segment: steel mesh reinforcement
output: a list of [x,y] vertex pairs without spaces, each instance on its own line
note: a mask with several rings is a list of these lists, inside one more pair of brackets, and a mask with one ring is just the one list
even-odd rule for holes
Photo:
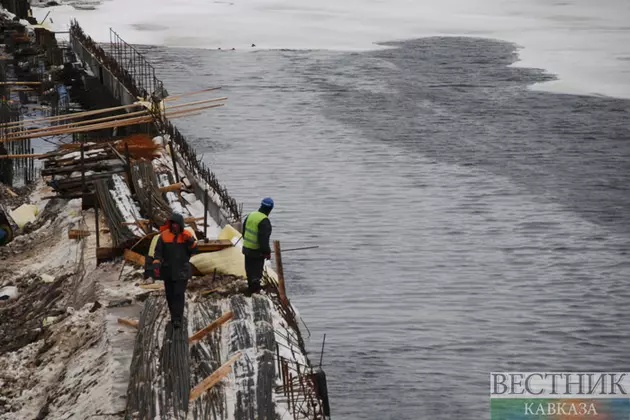
[[160,226],[166,222],[170,216],[172,211],[168,203],[164,198],[163,193],[159,190],[157,177],[155,173],[153,165],[147,161],[136,161],[131,167],[131,174],[137,201],[138,201],[143,212],[153,221]]
[[113,181],[111,177],[107,179],[99,179],[95,181],[96,193],[101,210],[102,209],[106,222],[111,234],[114,246],[118,248],[123,248],[136,242],[138,237],[132,233],[128,226],[124,224],[126,220],[116,204],[109,187],[109,183]]

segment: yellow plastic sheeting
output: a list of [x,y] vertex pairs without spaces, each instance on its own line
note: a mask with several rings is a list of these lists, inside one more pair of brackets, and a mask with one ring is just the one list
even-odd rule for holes
[[190,227],[186,227],[184,230],[189,232],[195,240],[195,241],[198,240],[198,239],[194,230]]
[[242,236],[240,232],[238,232],[235,228],[228,224],[223,228],[219,234],[218,239],[221,239],[233,241],[233,238],[239,238]]
[[38,207],[36,205],[24,204],[23,205],[12,211],[10,215],[16,223],[21,230],[28,222],[34,222],[39,211]]
[[207,253],[203,253],[195,255],[190,259],[190,263],[196,267],[201,273],[206,274],[213,273],[216,268],[217,273],[234,275],[242,277],[246,277],[244,265],[244,256],[240,248],[232,247],[219,251]]
[[[192,257],[190,261],[202,274],[211,274],[216,267],[218,273],[237,275],[246,278],[246,274],[244,266],[244,258],[241,247],[237,246],[219,251],[208,253],[199,254]],[[243,235],[230,225],[226,225],[219,234],[218,239],[230,240],[234,243]],[[271,278],[271,281],[277,284],[278,280],[276,272],[266,263],[264,269],[265,274]]]
[[[155,255],[155,249],[160,235],[155,235],[152,239],[149,250],[148,255],[152,257]],[[192,234],[195,240],[199,240],[198,239],[193,229],[189,227],[186,227],[185,230]]]

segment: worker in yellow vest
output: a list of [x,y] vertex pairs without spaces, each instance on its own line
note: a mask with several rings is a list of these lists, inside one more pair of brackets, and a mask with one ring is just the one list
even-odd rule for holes
[[272,230],[272,226],[268,217],[274,206],[274,201],[270,198],[264,198],[258,210],[247,215],[243,223],[243,247],[242,251],[245,256],[245,269],[247,277],[249,293],[258,293],[261,289],[261,282],[265,260],[270,259],[271,252],[270,245],[270,237]]

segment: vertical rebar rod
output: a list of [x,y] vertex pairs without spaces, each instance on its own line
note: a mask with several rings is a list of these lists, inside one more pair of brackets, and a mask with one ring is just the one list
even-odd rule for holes
[[95,216],[95,220],[96,240],[96,248],[98,249],[100,246],[100,239],[99,234],[100,236],[99,223],[99,204],[98,199],[94,206]]
[[128,142],[125,142],[125,155],[126,161],[125,168],[127,176],[127,181],[129,185],[130,191],[135,194],[135,190],[131,174],[131,162],[129,150]]
[[324,334],[323,339],[321,352],[320,359],[319,368],[321,369],[323,361],[324,348],[326,339],[326,334]]
[[85,194],[86,190],[85,175],[84,152],[84,143],[82,140],[80,148],[81,158],[80,156],[81,162],[81,176],[82,194]]
[[208,242],[207,230],[208,224],[208,205],[209,199],[208,190],[206,187],[204,195],[204,234],[205,242]]
[[173,163],[173,167],[176,180],[175,181],[176,183],[180,182],[180,180],[177,168],[177,164],[175,154],[175,150],[174,143],[172,140],[169,145],[170,146],[170,150]]
[[149,194],[148,213],[148,220],[149,218],[148,227],[148,233],[152,233],[153,211],[153,197],[150,191]]

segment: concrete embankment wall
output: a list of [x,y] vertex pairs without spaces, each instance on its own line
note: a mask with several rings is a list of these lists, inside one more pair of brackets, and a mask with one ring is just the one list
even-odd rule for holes
[[[90,70],[122,105],[131,104],[141,98],[153,98],[158,100],[167,94],[162,83],[155,75],[155,70],[144,57],[112,31],[113,41],[109,46],[110,54],[83,32],[77,21],[72,23],[70,32],[71,46],[76,55],[88,66]],[[155,122],[158,131],[169,135],[175,145],[180,176],[185,176],[193,185],[192,189],[199,200],[203,201],[206,188],[209,194],[208,212],[221,228],[228,224],[238,227],[241,220],[241,208],[229,195],[226,188],[221,185],[212,171],[201,162],[194,149],[172,123],[162,116]],[[124,67],[120,60],[133,62],[131,66]]]
[[75,37],[70,36],[70,45],[77,57],[107,89],[121,105],[128,105],[138,101],[122,83],[112,73],[108,68],[104,67],[98,59]]

